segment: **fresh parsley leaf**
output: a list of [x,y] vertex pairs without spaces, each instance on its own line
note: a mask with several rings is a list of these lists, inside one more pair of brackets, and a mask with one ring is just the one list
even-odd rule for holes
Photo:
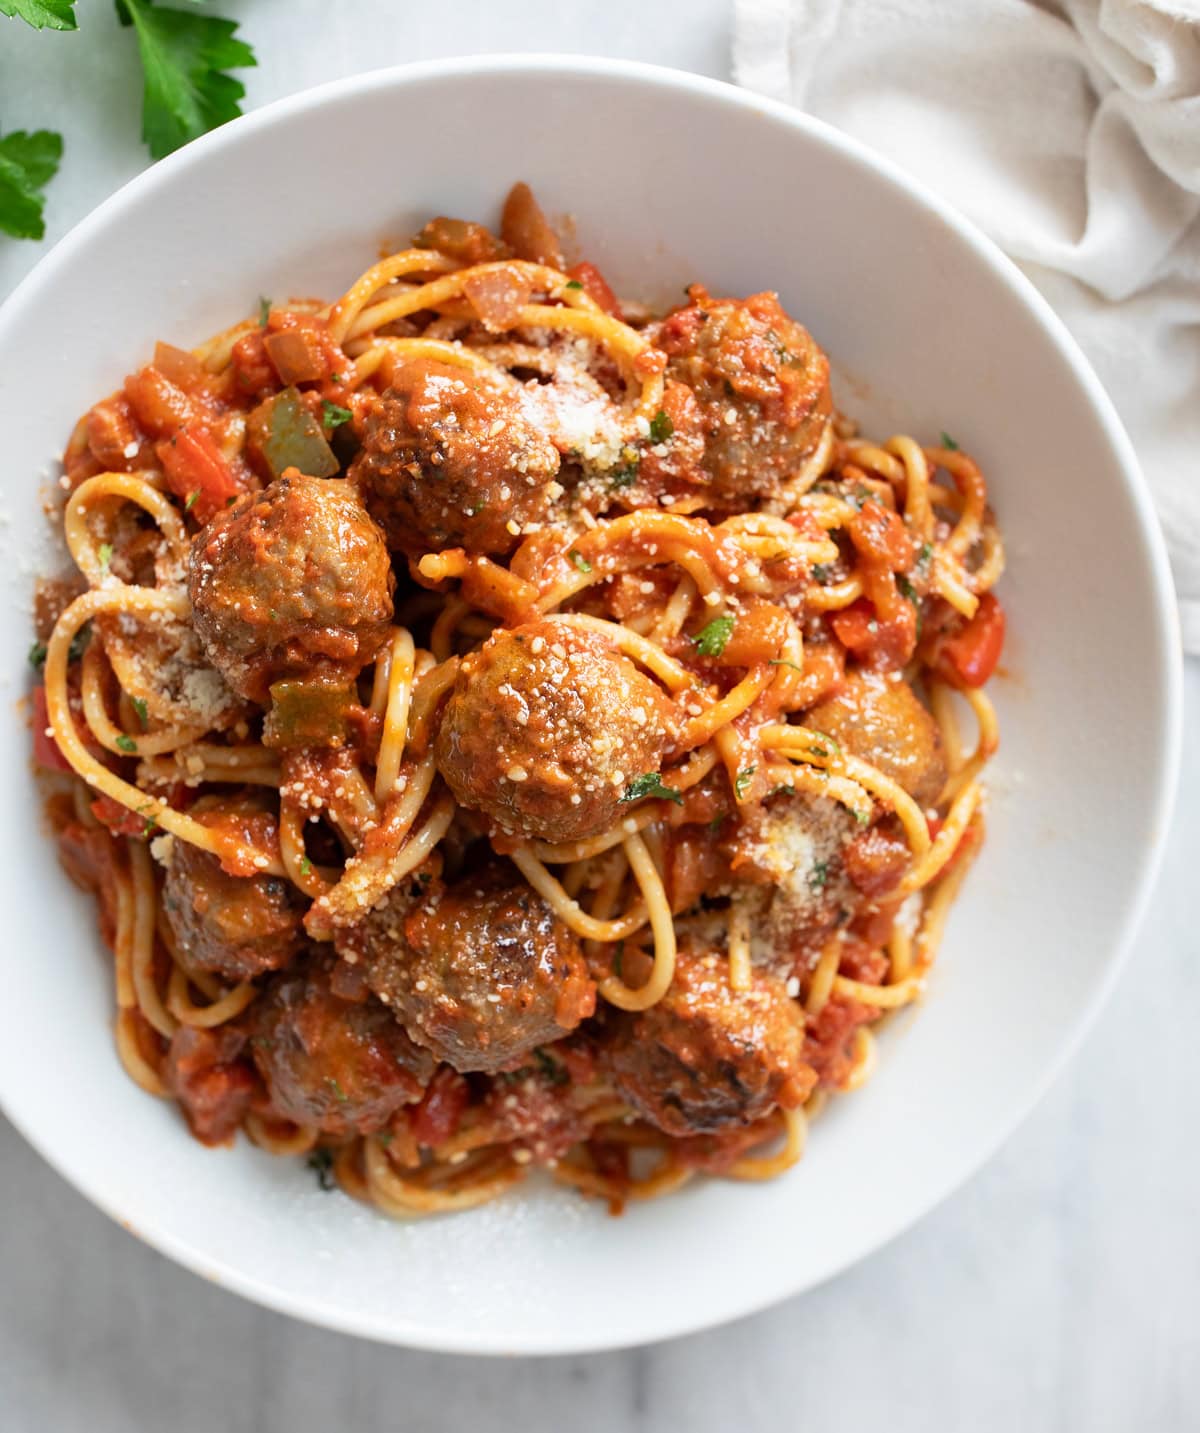
[[140,723],[143,730],[148,730],[148,712],[146,700],[134,696],[131,701]]
[[586,575],[591,573],[593,569],[591,562],[586,559],[583,555],[573,548],[567,555],[579,572]]
[[299,864],[299,868],[301,875],[306,877],[312,872],[312,862],[306,854],[301,860]]
[[824,889],[828,882],[829,872],[828,861],[818,861],[813,864],[807,879],[810,890],[817,891]]
[[672,419],[664,410],[660,409],[651,421],[649,432],[650,439],[653,444],[660,444],[670,439],[674,432],[674,425]]
[[28,654],[28,661],[35,670],[40,671],[45,662],[47,654],[47,645],[39,641],[31,645]]
[[326,433],[331,433],[334,429],[351,420],[353,416],[352,411],[328,400],[322,400],[322,425]]
[[317,1176],[318,1184],[322,1190],[331,1191],[336,1187],[336,1180],[333,1174],[333,1154],[328,1148],[317,1148],[309,1154],[306,1161],[308,1168],[314,1171]]
[[197,501],[200,494],[198,489],[188,494],[184,507],[184,513],[190,512]]
[[0,0],[0,15],[21,19],[34,28],[61,31],[73,31],[77,29],[77,22],[73,9],[76,0]]
[[260,296],[259,301],[259,328],[266,328],[272,307],[272,301],[269,297]]
[[677,804],[683,804],[683,795],[681,791],[663,784],[660,774],[655,772],[640,775],[630,783],[620,801],[631,802],[647,797],[655,797],[669,800]]
[[731,615],[725,614],[712,619],[691,639],[699,655],[712,657],[721,656],[735,627],[735,620]]
[[751,765],[737,772],[734,782],[735,795],[740,800],[745,796],[751,781],[757,769],[756,765]]
[[943,448],[952,451],[959,451],[960,445],[947,433],[943,430],[941,433],[941,440]]
[[126,734],[122,733],[116,737],[115,744],[120,751],[131,754],[136,753],[138,749],[136,741]]
[[637,481],[638,473],[638,461],[635,459],[619,469],[614,469],[609,472],[609,485],[611,489],[618,490],[632,485]]
[[237,22],[158,5],[155,0],[115,0],[121,23],[135,28],[144,77],[142,136],[155,160],[242,113],[239,102],[245,95],[245,87],[223,71],[257,65],[253,49],[235,36]]
[[898,589],[907,600],[916,605],[918,601],[918,594],[912,583],[906,575],[901,573],[896,575],[896,581]]
[[338,385],[342,384],[344,380],[344,374],[334,372],[330,376],[331,383]]
[[570,290],[582,290],[583,284],[578,279],[572,279],[567,281],[563,287]]
[[101,543],[98,549],[98,559],[102,572],[108,572],[113,554],[112,543]]
[[41,239],[44,235],[44,198],[40,192],[57,171],[63,150],[62,138],[58,133],[46,130],[32,131],[15,131],[0,139],[0,231],[16,238]]

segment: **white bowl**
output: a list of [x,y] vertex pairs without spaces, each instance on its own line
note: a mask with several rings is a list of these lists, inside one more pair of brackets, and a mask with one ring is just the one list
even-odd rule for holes
[[633,1344],[712,1325],[807,1288],[869,1252],[921,1215],[977,1167],[1042,1091],[1104,999],[1148,896],[1168,822],[1180,736],[1179,666],[1172,594],[1162,545],[1130,445],[1097,381],[1053,314],[1019,273],[964,221],[886,163],[803,115],[719,84],[648,66],[567,58],[506,57],[421,65],[339,82],[266,108],[193,145],[132,182],[69,235],[0,310],[0,420],[5,436],[4,574],[12,596],[0,664],[14,704],[24,684],[29,582],[48,557],[37,488],[79,414],[147,356],[155,338],[192,343],[254,309],[259,295],[338,294],[379,251],[437,212],[491,220],[509,183],[527,178],[550,210],[573,213],[581,246],[626,293],[664,303],[697,278],[721,294],[774,288],[837,360],[840,402],[873,432],[951,433],[983,462],[1008,544],[1009,677],[997,683],[1003,747],[994,768],[989,840],[955,910],[925,1006],[886,1028],[876,1077],[817,1121],[805,1161],[784,1179],[758,1187],[710,1181],[615,1219],[566,1190],[536,1187],[464,1216],[398,1225],[317,1187],[308,1169],[252,1150],[210,1152],[191,1140],[175,1110],[133,1087],[112,1050],[110,964],[97,942],[92,905],[70,889],[41,830],[21,721],[0,728],[0,759],[10,774],[0,884],[7,933],[0,956],[5,1011],[0,1096],[10,1118],[61,1173],[124,1226],[198,1273],[282,1311],[368,1337],[461,1352],[564,1352]]

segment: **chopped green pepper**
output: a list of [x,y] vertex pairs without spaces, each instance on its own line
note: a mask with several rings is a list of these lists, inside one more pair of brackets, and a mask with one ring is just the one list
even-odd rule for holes
[[330,477],[339,471],[340,465],[323,433],[321,424],[308,409],[296,387],[290,387],[267,399],[252,411],[248,421],[248,443],[259,452],[272,478],[278,478],[288,467],[295,467],[302,473],[316,477]]
[[353,683],[342,683],[319,680],[285,680],[271,684],[272,706],[264,721],[262,742],[265,747],[280,749],[315,746],[326,747],[343,745],[348,735],[348,716],[351,707],[357,703],[357,692]]

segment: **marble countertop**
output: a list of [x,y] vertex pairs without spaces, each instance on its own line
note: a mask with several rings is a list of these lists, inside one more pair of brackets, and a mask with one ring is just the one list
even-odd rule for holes
[[[459,1359],[368,1345],[298,1324],[219,1291],[139,1244],[74,1194],[0,1119],[0,1427],[7,1433],[206,1433],[500,1429],[717,1433],[827,1427],[909,1433],[969,1426],[976,1433],[1175,1433],[1200,1427],[1200,1154],[1200,1042],[1181,1013],[1200,1000],[1200,940],[1189,892],[1200,842],[1200,748],[1186,751],[1180,804],[1156,899],[1115,995],[1081,1051],[1030,1120],[965,1188],[876,1257],[813,1293],[719,1331],[628,1353],[540,1361]],[[240,19],[261,60],[247,76],[250,104],[379,64],[467,52],[531,49],[583,52],[651,60],[724,78],[728,73],[728,0],[651,0],[637,8],[587,0],[443,0],[431,7],[372,0],[223,0],[219,12]],[[68,159],[50,191],[48,244],[146,162],[137,138],[140,91],[131,49],[109,6],[83,0],[83,35],[36,35],[0,18],[0,120],[6,128],[48,126],[65,132]],[[0,296],[8,291],[47,246],[0,240]],[[1200,664],[1188,664],[1186,730],[1200,724]]]

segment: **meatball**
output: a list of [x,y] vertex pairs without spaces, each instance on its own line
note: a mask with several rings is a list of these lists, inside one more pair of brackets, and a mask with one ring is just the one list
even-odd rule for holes
[[332,679],[351,680],[375,655],[384,640],[392,614],[393,575],[384,538],[350,483],[288,474],[259,493],[243,497],[209,523],[195,538],[190,553],[189,591],[195,628],[210,660],[237,694],[264,704],[273,681],[318,673]]
[[393,893],[386,904],[339,937],[338,949],[347,961],[364,966],[369,985],[394,1012],[414,1040],[459,1071],[497,1072],[542,1044],[559,1039],[595,1011],[595,988],[577,940],[540,897],[511,873],[494,868],[447,889],[439,878],[429,881],[414,900],[409,888]]
[[254,1070],[245,1057],[246,1035],[241,1029],[227,1025],[211,1030],[181,1026],[173,1034],[163,1062],[163,1076],[166,1086],[179,1102],[193,1135],[204,1144],[217,1145],[230,1143],[250,1106],[258,1085]]
[[[238,876],[225,872],[216,856],[176,839],[163,886],[163,908],[174,937],[179,963],[189,972],[211,972],[230,982],[244,981],[288,965],[301,946],[303,903],[289,881],[272,875]],[[255,796],[249,793],[216,802],[204,797],[188,813],[206,826],[235,825],[241,841],[262,850],[278,847],[277,824],[274,814]]]
[[793,1108],[804,1102],[816,1079],[803,1057],[804,1021],[799,1005],[788,996],[784,982],[773,976],[756,973],[750,991],[736,992],[730,988],[725,955],[687,943],[680,948],[672,985],[661,1002],[634,1016],[620,1016],[607,1058],[618,1088],[635,1110],[666,1133],[677,1136],[718,1132],[754,1122],[776,1107]]
[[628,784],[638,776],[659,771],[668,736],[669,708],[662,690],[598,634],[549,617],[511,630],[500,630],[464,660],[442,716],[436,742],[437,766],[460,804],[486,814],[504,830],[556,842],[584,839],[606,830],[619,818]]
[[354,1002],[339,997],[330,986],[333,960],[315,959],[305,971],[277,976],[258,1007],[253,1049],[256,1063],[267,1085],[273,1111],[283,1118],[336,1135],[370,1132],[381,1128],[398,1108],[419,1099],[433,1072],[434,1062],[428,1052],[416,1046],[385,1006],[373,1000]]
[[898,677],[859,671],[847,676],[838,694],[807,710],[804,725],[833,737],[852,754],[873,765],[897,783],[922,807],[934,804],[946,780],[947,772],[939,727],[907,682]]
[[362,451],[349,472],[393,548],[416,553],[458,545],[475,554],[505,554],[512,551],[527,525],[543,522],[562,489],[555,481],[560,462],[558,451],[523,412],[520,389],[507,388],[464,369],[432,361],[413,361],[397,369],[390,387],[366,420]]
[[667,375],[692,389],[701,411],[706,443],[702,464],[709,477],[712,506],[742,509],[755,499],[768,501],[779,496],[781,485],[798,471],[822,438],[832,412],[828,358],[803,328],[786,314],[773,293],[761,293],[742,300],[712,299],[701,285],[689,288],[690,304],[669,315],[649,332],[653,343],[668,355]]

